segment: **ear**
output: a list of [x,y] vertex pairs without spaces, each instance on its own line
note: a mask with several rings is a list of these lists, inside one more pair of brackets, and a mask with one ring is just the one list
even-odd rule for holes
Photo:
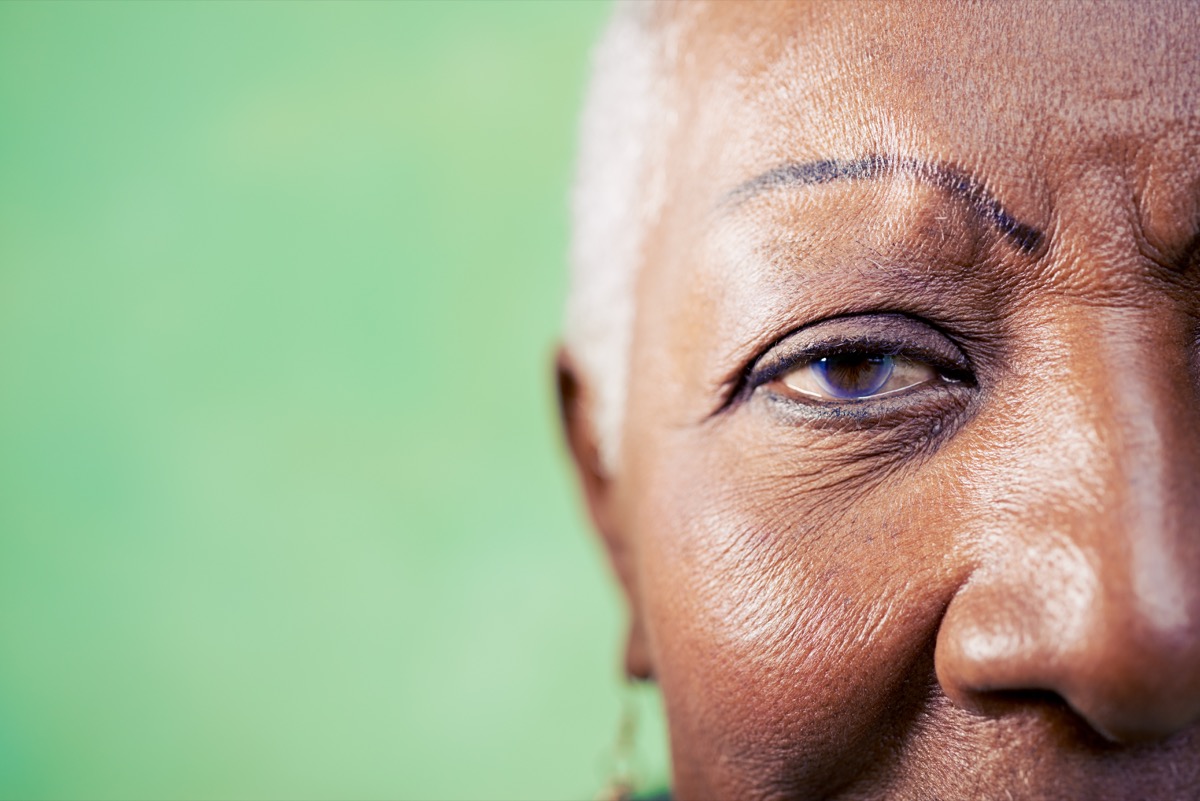
[[556,355],[556,376],[561,421],[568,446],[593,526],[600,535],[611,565],[620,583],[630,613],[630,624],[625,656],[625,671],[630,678],[651,679],[653,674],[645,639],[644,628],[633,568],[632,548],[617,512],[613,489],[614,481],[601,458],[595,421],[594,395],[566,349],[560,347]]

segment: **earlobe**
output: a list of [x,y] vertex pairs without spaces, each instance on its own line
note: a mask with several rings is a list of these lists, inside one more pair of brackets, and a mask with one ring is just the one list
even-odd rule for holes
[[641,621],[641,615],[635,610],[631,608],[631,620],[626,644],[624,669],[627,677],[634,680],[641,680],[645,681],[654,679],[654,673],[645,638],[644,627]]
[[625,652],[625,671],[630,678],[644,680],[652,678],[653,673],[642,622],[630,544],[614,507],[613,480],[601,458],[595,427],[591,392],[566,349],[561,347],[556,355],[556,380],[561,420],[566,440],[592,522],[603,543],[613,569],[619,581],[629,609],[630,623]]

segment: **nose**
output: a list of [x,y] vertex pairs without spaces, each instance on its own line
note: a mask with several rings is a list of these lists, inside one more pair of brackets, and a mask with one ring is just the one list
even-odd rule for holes
[[1073,369],[1056,380],[1058,395],[1047,389],[1039,424],[1019,424],[1007,442],[1008,462],[985,478],[1003,492],[981,516],[990,523],[981,535],[978,565],[947,607],[937,638],[934,664],[944,693],[960,706],[982,715],[995,715],[1030,697],[1057,696],[1094,730],[1115,743],[1164,739],[1200,721],[1200,444],[1195,385],[1186,357],[1164,358],[1160,349],[1148,358],[1145,351],[1094,357],[1072,354]]

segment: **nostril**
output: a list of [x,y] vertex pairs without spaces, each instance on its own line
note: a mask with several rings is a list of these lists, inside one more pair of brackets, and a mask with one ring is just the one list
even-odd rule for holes
[[[1166,739],[1200,722],[1200,654],[1180,637],[1149,638],[1115,625],[1079,626],[1075,638],[1055,637],[1043,618],[997,621],[991,609],[981,610],[972,603],[986,596],[960,596],[944,617],[935,648],[935,669],[942,691],[954,704],[977,715],[990,718],[1037,716],[1053,723],[1053,728],[1075,741],[1084,740],[1097,747],[1104,743],[1125,745]],[[1137,641],[1139,648],[1127,647]]]
[[1083,693],[1070,704],[1088,724],[1110,742],[1124,744],[1159,742],[1167,740],[1195,725],[1200,716],[1196,703],[1196,692],[1194,688],[1172,688],[1165,682],[1160,686],[1146,686],[1142,683],[1131,682],[1127,685],[1112,687],[1100,686],[1101,693]]
[[1124,745],[1165,741],[1184,731],[1199,731],[1200,717],[1200,584],[1176,572],[1200,568],[1200,547],[1196,559],[1180,559],[1177,566],[1154,561],[1155,586],[1181,589],[1154,595],[1138,589],[1126,559],[1101,559],[1060,544],[1033,560],[1004,559],[977,570],[952,598],[939,624],[934,655],[936,677],[945,695],[963,709],[991,719],[1033,713],[1056,722],[1056,728],[1073,737]]
[[1069,745],[1082,746],[1097,752],[1119,747],[1123,741],[1100,729],[1076,710],[1058,693],[1051,690],[1033,689],[1014,689],[973,693],[971,708],[976,714],[991,718],[1008,718],[1027,717],[1039,720],[1047,731],[1065,747]]
[[1055,691],[1030,689],[1028,690],[999,690],[979,693],[975,705],[981,713],[990,716],[1004,715],[1016,709],[1032,709],[1060,711],[1064,710],[1073,712],[1063,698]]

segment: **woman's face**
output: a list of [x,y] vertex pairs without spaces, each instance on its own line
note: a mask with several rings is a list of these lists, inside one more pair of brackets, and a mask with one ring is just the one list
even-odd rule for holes
[[1200,38],[1196,7],[1048,3],[806,7],[719,3],[681,9],[664,211],[649,238],[642,268],[620,468],[591,498],[628,591],[633,615],[630,664],[660,682],[668,714],[678,798],[1180,799],[1200,789],[1200,138]]

